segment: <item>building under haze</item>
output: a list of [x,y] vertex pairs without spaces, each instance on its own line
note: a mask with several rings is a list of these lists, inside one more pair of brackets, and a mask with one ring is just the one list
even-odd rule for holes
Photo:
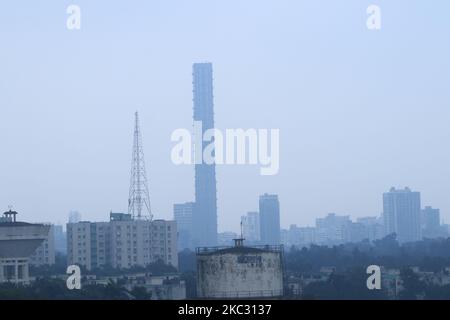
[[[213,246],[217,244],[217,209],[215,164],[207,164],[203,163],[195,165],[195,205],[193,215],[193,242],[195,246]],[[202,137],[206,130],[214,128],[213,78],[213,71],[211,63],[197,63],[193,65],[193,85],[194,121],[202,123]],[[202,146],[195,145],[196,150],[195,154],[202,154],[205,147],[202,142]]]
[[218,245],[221,246],[229,246],[233,244],[235,239],[239,238],[239,236],[237,233],[230,231],[224,231],[226,232],[222,232],[218,233]]
[[331,245],[343,243],[350,241],[350,230],[351,220],[348,215],[338,215],[334,213],[329,213],[325,218],[316,218],[316,239],[317,243],[327,245]]
[[263,244],[277,245],[280,244],[281,239],[280,236],[280,206],[279,201],[277,195],[271,195],[266,193],[266,194],[260,196],[259,201],[260,234],[261,242]]
[[81,214],[77,211],[72,211],[69,213],[69,217],[68,219],[69,223],[79,223],[77,222],[81,221]]
[[366,240],[373,241],[384,237],[384,231],[381,217],[359,217],[356,221],[352,221],[348,215],[339,215],[331,213],[322,218],[317,218],[315,227],[299,227],[294,224],[282,234],[282,243],[289,248],[292,246],[301,247],[308,247],[313,244],[332,246],[351,242],[356,243]]
[[371,241],[383,238],[384,236],[384,230],[383,221],[382,217],[359,217],[361,218],[357,218],[357,223],[361,224],[365,227],[366,231],[365,232],[367,236],[366,238]]
[[399,242],[401,243],[421,240],[421,201],[420,192],[413,192],[407,186],[405,189],[399,189],[391,188],[390,191],[383,194],[383,215],[385,231],[386,235],[395,233]]
[[159,261],[178,268],[177,233],[176,221],[134,219],[130,214],[118,213],[110,213],[110,222],[91,222],[83,221],[67,225],[67,242],[68,264],[76,264],[84,266],[89,270],[105,266],[111,266],[115,268],[129,268],[135,266],[144,266]]
[[440,223],[440,210],[427,205],[425,208],[421,210],[421,220],[422,236],[426,238],[435,238],[443,235],[442,229]]
[[241,217],[241,220],[243,236],[248,243],[257,242],[260,240],[260,225],[259,212],[248,212],[246,215]]
[[192,227],[193,229],[192,219],[194,204],[193,202],[189,202],[185,203],[179,204],[174,204],[173,212],[174,216],[174,220],[175,220],[177,224],[178,238],[178,250],[189,249],[193,249],[192,238]]
[[56,253],[60,253],[66,255],[67,251],[67,240],[66,233],[64,230],[62,225],[54,225],[54,231],[55,245],[55,249]]
[[316,228],[312,227],[299,227],[295,224],[290,226],[287,236],[287,240],[283,244],[288,247],[292,246],[303,247],[308,247],[312,244],[316,243]]

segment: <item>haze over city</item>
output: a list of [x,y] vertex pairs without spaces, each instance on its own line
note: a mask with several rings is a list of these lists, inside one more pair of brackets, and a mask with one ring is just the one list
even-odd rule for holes
[[279,195],[282,228],[292,224],[313,225],[315,218],[334,212],[355,217],[380,215],[382,208],[382,194],[394,186],[421,191],[423,206],[430,205],[441,209],[441,218],[450,221],[450,201],[446,187],[450,178],[449,119],[450,47],[446,38],[450,30],[449,2],[401,1],[378,1],[383,9],[383,28],[378,32],[369,32],[365,26],[367,1],[351,0],[344,5],[331,1],[180,1],[137,2],[134,6],[109,2],[80,0],[82,27],[78,32],[69,32],[65,25],[67,1],[35,3],[18,1],[0,4],[0,36],[3,40],[0,52],[0,192],[0,206],[12,205],[24,220],[66,223],[69,211],[78,210],[86,220],[107,220],[110,211],[127,212],[127,206],[135,110],[139,111],[149,183],[151,206],[155,218],[172,219],[172,204],[194,200],[194,166],[174,166],[171,160],[171,133],[177,128],[192,128],[192,63],[208,61],[214,64],[215,124],[217,128],[280,128],[280,170],[276,176],[260,176],[258,166],[216,166],[219,231],[238,230],[241,215],[258,209],[258,196],[266,192]]

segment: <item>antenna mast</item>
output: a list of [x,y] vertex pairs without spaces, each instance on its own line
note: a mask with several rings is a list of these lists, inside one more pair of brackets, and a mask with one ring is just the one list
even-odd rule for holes
[[135,115],[134,143],[133,144],[132,159],[131,174],[128,207],[128,213],[132,215],[133,218],[138,219],[147,218],[152,219],[148,186],[145,166],[145,162],[142,142],[142,138],[139,125],[139,120],[138,111]]

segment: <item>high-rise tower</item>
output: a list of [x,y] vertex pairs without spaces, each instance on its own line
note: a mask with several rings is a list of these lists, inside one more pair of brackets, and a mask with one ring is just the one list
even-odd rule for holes
[[266,194],[260,196],[259,201],[260,227],[260,234],[261,242],[264,244],[276,245],[280,244],[281,239],[280,234],[280,206],[279,202],[278,195],[271,195],[266,193]]
[[[195,202],[193,214],[193,242],[195,246],[213,246],[217,245],[217,210],[216,187],[216,176],[214,164],[207,164],[202,162],[195,165]],[[201,122],[202,126],[202,137],[206,130],[214,128],[213,88],[213,72],[211,63],[197,63],[193,65],[193,85],[194,121]],[[205,145],[201,142],[200,146],[195,146],[195,152],[203,152]],[[200,138],[195,141],[202,141]]]
[[128,213],[137,219],[145,218],[152,219],[148,186],[145,165],[144,155],[142,142],[142,138],[139,125],[139,120],[138,111],[135,114],[135,120],[134,139],[132,155],[132,163],[130,185],[128,205]]
[[386,235],[394,233],[397,235],[397,240],[401,243],[421,240],[421,197],[420,192],[413,192],[410,188],[406,187],[405,189],[399,189],[391,188],[390,191],[383,194],[383,212],[384,224]]

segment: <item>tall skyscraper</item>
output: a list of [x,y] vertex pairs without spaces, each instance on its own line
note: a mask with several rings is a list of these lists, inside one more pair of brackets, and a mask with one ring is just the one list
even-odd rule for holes
[[402,243],[404,242],[417,241],[421,239],[421,205],[420,192],[413,192],[407,186],[404,190],[400,189],[391,188],[389,192],[383,194],[383,216],[386,235],[396,233],[398,241]]
[[192,239],[192,218],[194,205],[193,201],[181,204],[175,204],[173,209],[174,219],[177,223],[178,237],[178,249],[181,250],[188,248],[193,250]]
[[[207,164],[203,163],[196,163],[195,168],[195,203],[193,215],[193,242],[195,246],[213,246],[217,245],[217,209],[215,164]],[[202,123],[202,132],[197,134],[203,135],[206,130],[214,128],[213,80],[213,72],[211,63],[197,63],[193,65],[193,83],[194,121]],[[198,142],[202,145],[195,145],[195,153],[197,159],[201,152],[201,156],[206,145],[202,142]],[[196,141],[201,141],[203,140],[196,137]]]
[[278,196],[276,195],[263,194],[265,195],[260,196],[259,201],[260,225],[260,235],[262,244],[279,245],[281,240],[280,235],[280,209]]

